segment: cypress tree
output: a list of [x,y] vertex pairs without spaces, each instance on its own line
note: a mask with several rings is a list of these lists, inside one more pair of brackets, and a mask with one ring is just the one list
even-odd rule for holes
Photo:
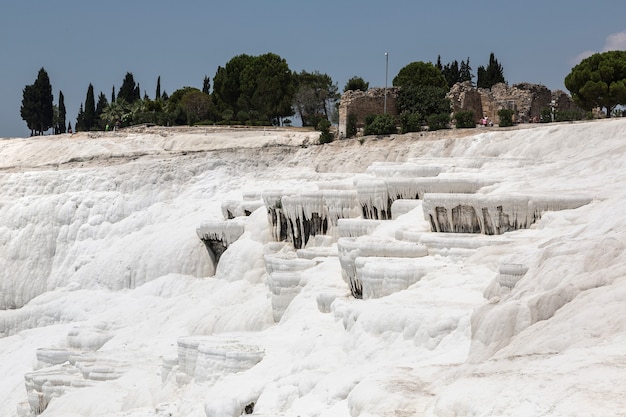
[[59,100],[58,109],[59,113],[58,124],[58,133],[61,134],[66,133],[66,128],[65,124],[66,120],[66,108],[64,102],[64,96],[61,90],[59,93]]
[[84,127],[84,114],[83,105],[81,102],[79,110],[75,126],[77,132],[80,131],[85,130]]
[[494,85],[498,83],[506,83],[503,73],[503,69],[495,57],[493,52],[492,52],[489,59],[489,63],[487,67],[479,66],[477,72],[477,87],[482,88],[490,88]]
[[158,76],[156,90],[155,96],[155,100],[157,100],[161,98],[161,89],[160,80],[160,76]]
[[111,103],[114,103],[116,101],[115,92],[115,86],[112,87],[111,99]]
[[27,85],[23,90],[23,94],[22,105],[20,109],[20,113],[22,118],[26,123],[31,132],[31,136],[34,135],[37,128],[37,92],[34,85]]
[[48,75],[44,68],[42,67],[39,72],[38,77],[34,84],[38,97],[38,124],[39,134],[43,135],[43,133],[52,127],[54,114],[53,105],[53,98],[52,89]]
[[123,98],[127,103],[131,104],[140,98],[140,91],[134,80],[133,73],[128,72],[125,77],[121,86],[118,92],[117,98]]
[[209,77],[205,75],[203,82],[203,85],[202,92],[206,94],[210,94],[210,82]]
[[72,133],[72,129],[71,122],[69,122],[68,121],[67,132]]
[[92,129],[95,125],[95,101],[93,85],[90,82],[88,89],[85,102],[84,113],[83,124],[82,128],[87,131]]
[[101,116],[108,104],[106,97],[104,93],[100,92],[96,106],[95,113],[95,125],[99,127],[99,129],[102,129],[101,118]]

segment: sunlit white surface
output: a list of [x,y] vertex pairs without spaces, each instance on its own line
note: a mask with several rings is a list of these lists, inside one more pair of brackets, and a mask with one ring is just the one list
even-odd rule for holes
[[[524,416],[621,415],[626,408],[624,348],[626,336],[626,121],[621,119],[503,131],[476,130],[475,135],[455,139],[423,140],[398,135],[392,140],[343,141],[323,146],[309,146],[315,134],[289,131],[196,131],[174,133],[52,137],[0,140],[0,416],[23,416],[47,401],[43,417],[238,416],[253,403],[255,416]],[[314,241],[325,247],[299,258],[289,243],[275,243],[264,206],[242,219],[245,231],[227,248],[216,267],[195,231],[205,222],[222,221],[222,202],[259,200],[263,190],[349,190],[353,180],[367,171],[404,176],[395,166],[408,160],[411,166],[438,166],[450,174],[499,180],[479,191],[485,195],[586,195],[592,200],[582,207],[546,212],[528,229],[508,232],[494,240],[468,243],[465,237],[441,238],[427,229],[419,206],[391,220],[373,223],[359,219],[338,221],[339,236],[373,235],[372,242],[401,242],[438,247],[423,257],[436,265],[406,289],[394,285],[379,297],[360,301],[351,297],[332,238]],[[367,277],[402,277],[402,263],[373,259]],[[467,251],[463,256],[448,256],[455,248]]]

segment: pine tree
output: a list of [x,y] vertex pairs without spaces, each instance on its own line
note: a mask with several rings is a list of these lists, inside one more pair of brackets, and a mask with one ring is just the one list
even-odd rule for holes
[[156,90],[155,96],[155,100],[157,100],[161,98],[161,89],[160,80],[160,76],[158,76]]
[[93,85],[90,82],[88,89],[85,102],[84,111],[83,126],[82,126],[84,130],[91,130],[95,125],[95,101]]
[[66,120],[66,108],[64,102],[64,96],[61,90],[59,93],[59,99],[58,110],[59,114],[58,121],[58,125],[57,129],[59,134],[67,133],[66,132],[66,128],[65,124]]

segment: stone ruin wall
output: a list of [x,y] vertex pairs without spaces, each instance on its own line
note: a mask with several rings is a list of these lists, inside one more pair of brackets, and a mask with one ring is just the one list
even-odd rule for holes
[[[365,127],[365,118],[370,115],[384,114],[385,88],[372,88],[365,92],[361,91],[347,91],[342,95],[339,108],[339,138],[346,138],[348,114],[356,115],[357,129],[361,129]],[[387,113],[395,116],[399,116],[397,104],[398,89],[394,86],[387,89]]]
[[[562,110],[573,110],[577,108],[568,94],[561,90],[550,91],[547,87],[537,84],[523,83],[515,84],[510,87],[503,83],[496,84],[490,89],[480,89],[473,86],[468,82],[454,84],[448,95],[452,104],[451,113],[471,110],[474,114],[475,122],[479,124],[481,117],[486,117],[495,124],[499,124],[498,111],[502,109],[510,109],[514,110],[513,122],[518,123],[528,123],[540,120],[541,110],[551,107],[551,101],[555,100],[555,108]],[[347,91],[341,98],[339,109],[339,134],[341,138],[346,137],[348,114],[353,114],[357,116],[357,129],[363,128],[365,123],[365,117],[371,114],[382,114],[384,105],[384,88],[373,88],[366,92],[358,91]],[[392,87],[387,89],[387,112],[395,116],[399,114],[397,106],[398,88]]]

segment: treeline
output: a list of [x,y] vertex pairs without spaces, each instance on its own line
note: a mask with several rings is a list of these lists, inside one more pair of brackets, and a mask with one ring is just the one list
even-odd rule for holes
[[[340,97],[338,86],[329,75],[315,71],[292,71],[284,58],[272,53],[257,56],[243,54],[234,57],[223,66],[219,66],[212,80],[206,75],[202,82],[202,89],[186,86],[175,91],[170,95],[161,90],[161,78],[157,77],[155,93],[151,96],[141,89],[132,72],[126,74],[117,92],[114,85],[109,97],[101,91],[96,97],[94,86],[90,83],[74,123],[75,131],[105,130],[146,123],[166,126],[205,124],[288,125],[292,122],[289,118],[297,114],[303,124],[326,132],[331,122],[338,122],[338,101]],[[443,66],[439,56],[436,64],[412,63],[403,68],[394,80],[394,85],[402,87],[399,102],[403,115],[404,125],[423,123],[430,115],[443,113],[446,108],[445,94],[451,86],[460,81],[474,81],[469,61],[453,61]],[[67,119],[63,93],[59,93],[58,105],[54,105],[50,81],[45,69],[41,67],[35,84],[24,87],[21,114],[33,134],[41,134],[51,128],[57,133],[72,132],[72,122]],[[502,67],[492,53],[487,67],[479,67],[477,73],[477,86],[488,88],[498,82],[504,82]],[[344,90],[367,90],[370,84],[355,75],[346,84]],[[437,75],[436,80],[422,73],[425,65]]]
[[[80,105],[74,126],[76,131],[104,130],[145,123],[169,126],[203,124],[287,125],[292,122],[288,118],[298,114],[304,126],[318,127],[320,120],[337,120],[338,86],[329,75],[315,71],[293,72],[285,60],[272,52],[259,56],[241,55],[235,56],[223,66],[219,66],[212,80],[205,75],[201,89],[185,86],[168,95],[165,91],[161,92],[161,77],[157,77],[155,94],[151,96],[144,90],[143,94],[131,71],[126,74],[117,93],[113,85],[110,97],[101,92],[96,96],[93,85],[89,84],[84,101]],[[72,131],[72,122],[67,119],[61,90],[58,105],[54,105],[50,81],[45,69],[41,68],[35,84],[24,87],[21,114],[33,135],[41,134],[53,127],[56,134]]]

